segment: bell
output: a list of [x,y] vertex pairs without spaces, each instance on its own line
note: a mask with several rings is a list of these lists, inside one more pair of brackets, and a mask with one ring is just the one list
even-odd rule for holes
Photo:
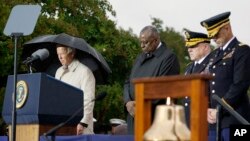
[[174,121],[174,117],[175,111],[173,106],[165,105],[158,105],[156,108],[155,115],[152,126],[145,132],[144,137],[144,141],[177,141],[177,138],[175,134],[174,133],[174,126],[175,122]]
[[176,135],[177,135],[178,139],[182,141],[190,141],[191,139],[190,140],[191,136],[191,133],[187,126],[185,117],[184,108],[185,107],[178,105],[173,106],[175,107],[175,126],[174,130]]

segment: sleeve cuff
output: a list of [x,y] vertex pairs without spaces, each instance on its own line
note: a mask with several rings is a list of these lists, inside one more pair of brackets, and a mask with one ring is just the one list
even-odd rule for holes
[[87,128],[88,126],[88,124],[80,122],[79,124],[82,125],[82,126]]

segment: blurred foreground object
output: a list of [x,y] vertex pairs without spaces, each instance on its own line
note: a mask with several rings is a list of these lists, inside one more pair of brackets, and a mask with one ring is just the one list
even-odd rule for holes
[[157,106],[155,115],[154,120],[152,126],[148,129],[144,135],[144,139],[145,141],[149,141],[153,140],[155,141],[170,140],[174,141],[181,140],[186,140],[184,141],[190,140],[190,132],[186,125],[185,119],[184,110],[183,106],[176,105],[174,106],[164,105],[161,105]]

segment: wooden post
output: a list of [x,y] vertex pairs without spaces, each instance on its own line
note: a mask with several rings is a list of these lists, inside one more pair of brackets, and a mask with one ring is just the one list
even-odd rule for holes
[[[16,141],[37,141],[41,140],[38,138],[43,135],[45,133],[52,128],[56,126],[57,125],[53,125],[35,124],[18,124],[16,127]],[[61,128],[60,127],[56,133],[56,135],[61,135],[59,136],[66,135],[76,135],[76,126],[68,125]],[[10,124],[9,126],[9,131],[8,129],[9,134],[9,138],[12,135],[11,126]]]

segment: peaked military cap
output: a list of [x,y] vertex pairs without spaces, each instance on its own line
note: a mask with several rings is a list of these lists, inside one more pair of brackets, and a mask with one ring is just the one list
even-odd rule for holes
[[226,12],[222,13],[218,15],[212,17],[201,22],[201,25],[206,28],[208,33],[208,37],[211,38],[215,36],[219,31],[221,27],[222,27],[230,22],[229,17],[231,13],[229,12]]
[[118,124],[116,125],[122,124],[126,124],[126,121],[125,121],[121,119],[113,118],[109,120],[111,124]]
[[192,47],[200,43],[207,42],[205,43],[210,43],[210,40],[206,34],[197,32],[194,32],[187,29],[184,29],[185,39],[185,46],[189,48],[190,47]]

